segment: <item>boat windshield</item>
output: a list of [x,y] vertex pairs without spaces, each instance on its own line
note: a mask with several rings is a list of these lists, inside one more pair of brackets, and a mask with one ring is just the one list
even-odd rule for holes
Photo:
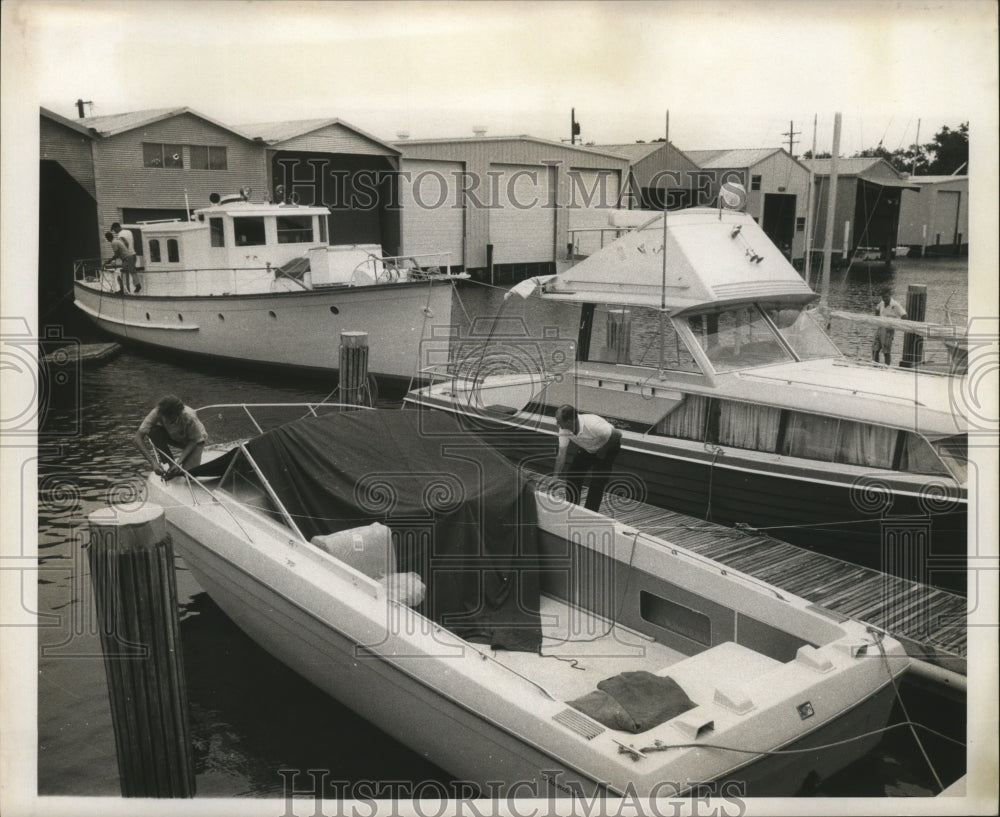
[[966,434],[960,434],[936,440],[932,444],[934,449],[958,481],[964,485],[967,481],[968,457],[968,439]]
[[689,316],[688,322],[693,334],[705,352],[716,371],[723,372],[733,371],[792,361],[793,357],[780,340],[773,325],[756,305],[741,305],[718,312]]
[[781,309],[767,309],[767,315],[800,360],[825,359],[833,357],[843,357],[841,352],[823,329],[818,313],[814,310],[791,308]]

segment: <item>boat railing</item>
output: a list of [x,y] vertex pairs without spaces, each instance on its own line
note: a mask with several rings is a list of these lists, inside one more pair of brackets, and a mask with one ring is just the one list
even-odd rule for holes
[[596,227],[594,228],[581,228],[569,229],[568,232],[570,239],[570,258],[575,259],[580,255],[579,248],[581,244],[581,238],[585,239],[594,234],[598,234],[598,249],[603,249],[606,242],[605,234],[611,234],[611,241],[615,240],[625,233],[629,232],[629,228],[621,227]]
[[101,258],[87,258],[73,261],[73,268],[74,280],[79,281],[94,281],[98,280],[105,263]]
[[[451,251],[433,253],[386,256],[369,253],[365,259],[355,267],[354,274],[363,273],[367,275],[377,283],[384,283],[406,278],[410,279],[438,275],[451,275],[450,259]],[[444,265],[435,259],[445,259]]]
[[316,417],[328,414],[370,408],[353,404],[326,402],[309,402],[287,403],[242,403],[205,405],[194,410],[205,427],[211,444],[220,445],[242,441],[296,420],[311,416]]

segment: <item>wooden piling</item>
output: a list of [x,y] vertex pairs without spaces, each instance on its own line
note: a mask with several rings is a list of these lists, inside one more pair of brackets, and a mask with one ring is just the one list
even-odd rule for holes
[[179,632],[173,550],[162,508],[150,503],[105,508],[88,515],[90,537],[87,549],[106,671],[123,797],[194,797],[195,791],[184,667]]
[[[905,307],[907,319],[920,322],[925,320],[927,292],[926,285],[908,285],[907,297]],[[923,361],[923,338],[917,334],[905,333],[903,340],[903,346],[900,368],[912,368],[920,365]]]
[[609,309],[607,313],[606,326],[606,345],[613,351],[615,363],[630,363],[631,312],[627,309]]
[[341,333],[339,369],[340,402],[356,405],[370,405],[370,395],[367,387],[368,369],[368,332],[346,331]]

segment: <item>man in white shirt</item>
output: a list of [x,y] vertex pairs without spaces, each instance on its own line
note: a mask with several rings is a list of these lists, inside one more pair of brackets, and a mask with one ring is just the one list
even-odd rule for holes
[[588,495],[585,506],[588,510],[599,511],[605,488],[609,480],[612,466],[620,448],[622,434],[612,424],[598,415],[578,413],[572,405],[562,405],[557,409],[555,417],[559,433],[558,439],[559,445],[555,467],[555,476],[567,480],[567,500],[579,504],[584,481],[589,477]]
[[[878,327],[872,343],[872,354],[874,362],[879,362],[879,352],[883,354],[886,367],[891,365],[891,355],[894,336],[894,329],[890,327]],[[887,289],[882,292],[881,301],[877,304],[875,312],[878,316],[902,319],[906,317],[906,311],[892,296],[891,291]]]

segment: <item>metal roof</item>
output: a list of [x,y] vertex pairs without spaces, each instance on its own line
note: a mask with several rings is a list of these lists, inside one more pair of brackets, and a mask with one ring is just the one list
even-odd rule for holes
[[[860,175],[880,164],[884,164],[898,177],[898,172],[890,164],[880,157],[851,157],[838,159],[838,176]],[[828,158],[820,159],[801,159],[803,164],[817,175],[829,175],[832,160]]]
[[714,151],[689,151],[688,155],[702,168],[749,168],[778,152],[785,152],[779,146],[770,148],[750,149],[730,149]]
[[420,139],[404,139],[392,143],[395,147],[404,151],[407,145],[460,144],[467,144],[477,142],[531,142],[549,146],[553,146],[568,150],[578,151],[620,160],[627,157],[600,149],[601,146],[585,146],[553,141],[524,134],[519,135],[497,136],[481,136],[446,138]]
[[94,117],[88,117],[78,120],[79,124],[92,129],[101,137],[110,137],[131,130],[181,115],[189,114],[246,139],[251,138],[229,125],[222,123],[186,107],[137,111]]
[[74,130],[92,139],[97,135],[90,129],[77,120],[70,119],[43,107],[40,107],[40,115],[57,123]]
[[252,138],[259,139],[270,145],[274,145],[327,127],[338,126],[346,129],[380,146],[393,153],[399,153],[398,149],[392,145],[338,118],[324,118],[318,119],[280,121],[239,125],[241,130]]
[[646,143],[606,144],[597,146],[604,150],[628,159],[634,163],[643,159],[665,146],[665,142],[652,142]]

